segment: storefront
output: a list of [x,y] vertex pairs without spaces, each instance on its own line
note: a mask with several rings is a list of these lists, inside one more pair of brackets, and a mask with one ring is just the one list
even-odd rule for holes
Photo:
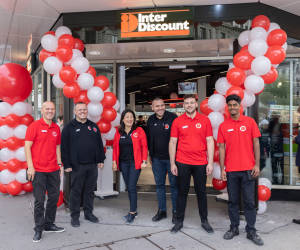
[[[199,101],[212,94],[215,82],[219,77],[227,75],[228,63],[232,60],[236,47],[234,41],[243,30],[249,29],[251,23],[250,19],[259,14],[267,15],[274,22],[278,23],[287,33],[289,37],[288,42],[287,58],[278,68],[279,76],[277,81],[271,85],[266,86],[264,92],[258,97],[254,108],[247,110],[247,114],[255,118],[263,134],[261,141],[261,151],[263,156],[261,162],[262,174],[273,181],[275,189],[288,189],[295,190],[300,189],[300,176],[298,168],[295,164],[295,154],[297,147],[293,142],[293,135],[298,134],[299,115],[297,111],[299,103],[300,85],[300,52],[298,48],[300,37],[300,32],[295,25],[300,22],[300,17],[260,3],[245,4],[204,6],[134,10],[75,13],[63,13],[55,26],[62,24],[71,28],[74,36],[83,40],[86,45],[86,56],[98,73],[108,77],[111,83],[110,89],[117,94],[121,104],[121,110],[127,105],[146,118],[151,114],[149,103],[153,97],[157,95],[163,97],[169,105],[169,109],[174,112],[181,113],[180,102],[173,104],[171,94],[175,93],[179,98],[178,87],[178,82],[196,82]],[[64,98],[61,90],[57,90],[51,83],[51,78],[39,67],[33,72],[34,88],[31,99],[34,104],[34,114],[37,119],[40,115],[40,106],[42,101],[52,99],[56,104],[58,116],[63,114],[65,123],[72,117],[72,103]],[[149,173],[141,176],[141,181],[145,185],[153,185],[154,181],[149,168]]]

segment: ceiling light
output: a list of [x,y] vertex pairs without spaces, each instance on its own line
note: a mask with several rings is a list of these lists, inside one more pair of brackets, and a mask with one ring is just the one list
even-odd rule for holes
[[176,52],[177,51],[173,48],[166,48],[162,50],[164,51],[163,52],[168,54]]
[[186,67],[186,65],[174,64],[176,65],[169,65],[169,69],[185,69]]
[[164,87],[169,85],[167,84],[164,84],[156,86],[150,88],[150,89],[154,89]]
[[127,93],[129,94],[133,94],[142,92],[139,90],[135,91],[134,91]]
[[193,73],[194,71],[194,69],[183,69],[182,72],[185,73]]
[[101,53],[101,52],[97,50],[94,50],[87,52],[91,55],[100,55]]

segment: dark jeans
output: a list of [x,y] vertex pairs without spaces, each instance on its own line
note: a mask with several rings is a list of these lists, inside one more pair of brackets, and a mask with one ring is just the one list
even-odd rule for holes
[[174,176],[171,172],[170,165],[170,161],[168,160],[161,160],[157,158],[153,158],[152,161],[152,168],[156,184],[156,190],[158,202],[158,206],[160,210],[165,211],[166,211],[166,189],[165,187],[166,175],[168,172],[168,176],[171,190],[171,196],[173,212],[176,211],[176,204],[178,192],[176,176]]
[[[53,224],[55,220],[57,207],[57,203],[59,198],[60,184],[60,170],[53,172],[35,172],[35,176],[33,182],[33,195],[35,199],[34,206],[34,218],[35,224],[34,231],[43,231],[45,227],[49,226]],[[46,212],[44,207],[46,190],[48,193],[48,197],[46,207]]]
[[[83,203],[84,215],[88,215],[92,214],[94,205],[94,192],[97,186],[98,170],[96,164],[91,164],[87,165],[80,165],[79,169],[71,171],[71,184],[70,201],[70,205],[71,217],[77,219],[80,217],[80,211],[81,197],[83,197]],[[83,196],[82,194],[83,191]]]
[[245,171],[235,171],[233,172],[227,172],[227,187],[229,198],[228,208],[229,216],[231,223],[231,228],[238,227],[240,220],[239,208],[240,198],[240,190],[242,190],[243,203],[244,207],[244,214],[247,222],[246,229],[247,232],[256,231],[255,226],[256,219],[255,198],[255,180],[250,178],[249,179],[249,174]]
[[184,218],[185,211],[187,198],[189,192],[191,175],[193,176],[194,182],[194,188],[197,195],[199,214],[202,222],[207,220],[207,206],[206,183],[206,165],[189,165],[176,162],[176,165],[178,169],[178,175],[177,179],[178,185],[177,212],[177,222],[183,222]]
[[140,170],[135,169],[135,163],[132,161],[128,162],[120,162],[119,166],[122,173],[123,178],[125,182],[127,188],[129,200],[130,202],[130,212],[136,212],[137,210],[137,190],[136,188],[137,184],[140,174],[141,170],[139,169]]

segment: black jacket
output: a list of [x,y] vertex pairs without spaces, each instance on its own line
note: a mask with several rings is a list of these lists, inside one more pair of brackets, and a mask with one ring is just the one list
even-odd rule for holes
[[[78,122],[74,118],[63,128],[61,138],[61,147],[62,161],[65,169],[69,168],[76,169],[79,167],[78,154],[81,144],[80,138],[78,130],[79,126]],[[95,134],[95,136],[91,142],[95,144],[95,158],[93,160],[95,164],[99,163],[103,163],[105,159],[105,156],[103,144],[98,126],[93,122],[87,119],[86,126],[90,127]]]

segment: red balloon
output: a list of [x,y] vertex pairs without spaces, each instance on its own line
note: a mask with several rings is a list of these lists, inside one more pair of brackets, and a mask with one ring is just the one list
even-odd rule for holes
[[58,40],[58,47],[70,47],[68,48],[73,49],[74,45],[74,39],[72,35],[68,34],[63,34],[65,35],[60,36]]
[[106,153],[107,149],[108,148],[104,147],[104,153]]
[[226,96],[233,95],[238,95],[242,100],[244,96],[244,91],[241,87],[233,86],[229,88],[226,93]]
[[22,116],[20,120],[20,123],[24,125],[29,126],[34,120],[34,118],[29,114],[25,114],[27,115]]
[[212,112],[214,111],[212,110],[208,107],[208,98],[204,99],[200,104],[200,112],[206,115],[207,115]]
[[28,166],[26,161],[24,162],[20,162],[22,163],[21,168],[24,169],[28,169]]
[[234,56],[233,61],[234,65],[239,68],[245,70],[249,70],[251,68],[251,64],[254,58],[249,52],[247,49],[243,49],[245,50],[239,52]]
[[0,139],[0,149],[7,147],[6,146],[6,140]]
[[69,61],[72,57],[73,53],[71,48],[66,46],[61,46],[56,49],[56,55],[59,60],[63,62],[65,62]]
[[80,50],[82,52],[84,50],[84,46],[83,42],[79,39],[78,38],[74,38],[74,44],[73,48],[76,49]]
[[95,79],[96,76],[96,71],[94,67],[90,66],[86,73],[87,73],[91,74]]
[[248,45],[243,46],[240,50],[240,52],[246,50],[248,51]]
[[12,159],[8,161],[7,164],[7,169],[12,172],[18,172],[22,167],[22,165],[20,161],[16,159]]
[[63,93],[66,97],[71,98],[75,98],[79,96],[80,92],[80,88],[77,83],[73,83],[71,84],[65,85],[63,88]]
[[252,28],[257,27],[261,27],[265,29],[267,32],[268,30],[270,25],[270,21],[269,18],[263,15],[259,15],[255,17],[252,21],[251,29]]
[[266,74],[261,76],[263,79],[265,83],[266,84],[270,84],[276,81],[277,77],[278,77],[278,73],[276,69],[276,67],[275,69],[272,65],[271,67],[271,70]]
[[106,146],[112,146],[113,145],[113,141],[115,140],[106,140]]
[[18,116],[14,114],[11,114],[5,117],[5,121],[4,121],[6,125],[13,128],[19,125],[21,120],[22,119]]
[[6,125],[5,124],[5,117],[0,116],[0,126]]
[[22,190],[22,184],[15,180],[16,181],[13,181],[8,184],[7,185],[6,187],[7,191],[9,194],[14,196],[19,194]]
[[279,64],[283,61],[284,61],[286,54],[285,50],[280,46],[276,45],[274,46],[270,46],[267,51],[265,55],[268,59],[269,58],[272,64]]
[[213,188],[217,190],[221,190],[225,188],[227,186],[227,182],[220,179],[213,178],[212,180]]
[[29,72],[23,66],[13,63],[8,63],[0,66],[0,81],[1,85],[0,92],[0,99],[13,105],[15,102],[24,101],[28,97],[32,90],[32,80]]
[[63,192],[61,191],[60,190],[59,197],[57,204],[57,207],[60,207],[63,203],[64,199],[63,196]]
[[171,103],[169,104],[170,108],[176,108],[176,103]]
[[27,192],[32,192],[33,191],[33,187],[32,182],[28,182],[22,185],[22,189]]
[[110,128],[111,130],[111,125],[110,123],[103,120],[100,120],[97,124],[101,133],[105,133],[109,132]]
[[116,110],[112,108],[104,108],[102,114],[102,120],[107,122],[111,122],[112,121],[116,118],[117,114]]
[[266,201],[270,199],[271,195],[271,192],[269,188],[263,185],[259,185],[258,188],[258,200],[262,201]]
[[6,169],[7,169],[7,163],[2,161],[0,161],[0,172]]
[[50,52],[44,49],[42,49],[39,54],[39,60],[43,63],[48,57],[52,56],[56,56],[55,52]]
[[267,42],[269,46],[273,46],[275,45],[282,46],[287,40],[287,35],[285,31],[281,29],[275,29],[270,32],[267,38]]
[[117,99],[114,93],[110,92],[104,92],[104,96],[101,102],[104,108],[105,107],[113,107],[116,103]]
[[7,194],[7,189],[5,184],[0,183],[0,193]]
[[60,79],[67,84],[75,82],[77,77],[77,72],[70,66],[66,66],[62,67],[62,68],[59,73]]
[[235,67],[233,68],[231,68],[227,73],[227,79],[232,85],[239,86],[243,84],[246,78],[246,76],[245,71],[239,68]]
[[18,148],[23,146],[24,144],[24,140],[19,139],[15,137],[11,137],[7,139],[6,142],[6,147],[13,151],[18,149]]
[[80,102],[88,104],[90,101],[87,96],[87,90],[81,90],[78,96],[74,98],[74,103],[78,103]]
[[109,86],[109,82],[108,78],[103,75],[101,75],[95,78],[94,86],[100,87],[103,91],[107,90]]
[[55,31],[49,31],[45,33],[44,34],[44,35],[49,34],[55,36]]

